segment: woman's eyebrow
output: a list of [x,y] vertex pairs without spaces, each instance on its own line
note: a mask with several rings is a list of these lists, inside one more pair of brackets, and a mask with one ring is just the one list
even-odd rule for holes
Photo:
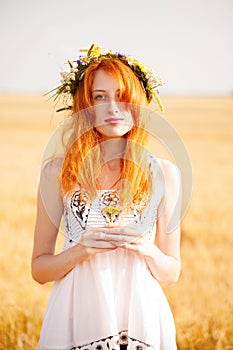
[[[99,89],[94,89],[96,90],[92,90],[92,92],[107,92],[107,90]],[[115,92],[119,92],[121,90],[119,89]]]

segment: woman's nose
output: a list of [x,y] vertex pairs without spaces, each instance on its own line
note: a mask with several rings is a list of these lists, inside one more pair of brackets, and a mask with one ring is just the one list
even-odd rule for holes
[[111,100],[110,102],[109,100],[108,107],[108,112],[110,115],[114,115],[119,113],[119,108],[117,102],[115,100]]

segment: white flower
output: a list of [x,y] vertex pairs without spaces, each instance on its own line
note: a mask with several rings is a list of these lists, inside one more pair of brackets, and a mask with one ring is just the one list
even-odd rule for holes
[[75,80],[75,73],[73,72],[67,73],[69,72],[61,72],[60,74],[62,79],[61,80],[62,83],[65,84],[71,84],[71,81],[74,80]]
[[71,86],[67,85],[66,84],[64,92],[65,91],[66,92],[70,92],[70,87]]
[[130,65],[134,65],[135,61],[133,57],[131,56],[127,56],[127,60],[129,65],[132,66]]
[[71,69],[71,73],[77,73],[78,71],[77,67],[72,67]]
[[71,80],[75,80],[75,73],[71,72],[70,74],[69,72],[69,79]]
[[152,86],[153,87],[162,86],[164,83],[161,77],[158,73],[153,72],[153,70],[150,70],[146,75],[146,79],[148,80],[148,84]]
[[61,80],[62,83],[67,83],[69,80],[69,73],[65,72],[61,72],[60,74],[62,79]]
[[68,98],[70,94],[67,92],[66,91],[63,95],[64,98]]

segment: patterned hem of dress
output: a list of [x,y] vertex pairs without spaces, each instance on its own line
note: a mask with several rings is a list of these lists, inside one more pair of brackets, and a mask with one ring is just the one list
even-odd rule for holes
[[92,342],[88,344],[85,344],[81,346],[73,347],[69,350],[117,350],[119,349],[121,345],[127,346],[127,350],[155,350],[157,349],[153,346],[134,338],[128,337],[128,332],[129,331],[125,330],[123,331],[122,331],[116,335],[107,337],[107,338],[100,339],[97,341]]

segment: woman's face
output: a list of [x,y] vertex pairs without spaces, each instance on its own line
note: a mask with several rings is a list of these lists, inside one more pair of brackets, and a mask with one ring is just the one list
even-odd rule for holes
[[105,70],[99,69],[95,74],[92,89],[92,98],[94,110],[94,125],[97,130],[106,138],[113,138],[120,137],[124,135],[129,131],[130,131],[133,125],[133,119],[130,111],[125,110],[125,103],[119,102],[119,93],[120,89],[118,81],[113,78],[104,71]]

